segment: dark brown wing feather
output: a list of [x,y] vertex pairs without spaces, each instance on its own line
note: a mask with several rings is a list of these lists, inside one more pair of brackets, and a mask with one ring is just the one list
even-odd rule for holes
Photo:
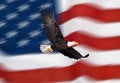
[[74,49],[71,47],[69,47],[69,48],[61,50],[59,50],[59,52],[66,56],[70,57],[68,58],[81,59],[82,57],[82,55]]
[[61,50],[59,50],[59,52],[66,56],[68,56],[70,58],[78,59],[85,58],[86,58],[90,55],[88,54],[84,56],[82,56],[78,51],[77,52],[74,48],[70,47],[69,48]]
[[46,33],[48,38],[51,42],[52,44],[52,48],[55,50],[59,50],[69,48],[67,46],[67,42],[64,38],[60,29],[56,22],[52,13],[50,10],[51,9],[44,8],[41,12],[43,27],[44,25],[44,29]]
[[45,8],[41,11],[42,21],[42,22],[44,26],[45,31],[47,35],[51,42],[56,42],[54,41],[60,39],[64,39],[64,38],[60,29],[56,22],[52,13],[50,10],[51,9]]

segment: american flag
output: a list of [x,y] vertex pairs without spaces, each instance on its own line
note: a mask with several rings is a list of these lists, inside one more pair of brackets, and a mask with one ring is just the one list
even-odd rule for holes
[[[0,58],[0,73],[1,83],[58,83],[120,83],[120,39],[120,0],[0,0]],[[43,27],[41,21],[41,16],[40,12],[43,7],[51,7],[55,14],[55,17],[57,17],[60,26],[63,34],[68,41],[76,41],[80,43],[80,45],[73,47],[83,55],[89,52],[90,56],[87,59],[79,60],[70,59],[57,52],[45,54],[40,52],[39,46],[42,44],[49,44],[49,40],[44,32]]]

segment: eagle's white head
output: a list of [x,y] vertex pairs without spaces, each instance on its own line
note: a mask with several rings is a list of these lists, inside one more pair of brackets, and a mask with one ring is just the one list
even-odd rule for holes
[[67,46],[71,47],[72,46],[80,44],[79,43],[75,41],[68,41]]

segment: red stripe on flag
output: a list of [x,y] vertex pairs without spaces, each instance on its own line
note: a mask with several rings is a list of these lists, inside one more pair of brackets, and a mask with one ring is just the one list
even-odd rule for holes
[[78,4],[80,5],[76,5],[71,8],[68,10],[60,14],[59,13],[60,19],[59,18],[60,24],[64,23],[73,18],[81,16],[83,17],[87,17],[103,22],[119,22],[120,20],[120,8],[116,9],[103,9],[98,7],[93,4]]
[[120,49],[120,36],[106,38],[98,37],[99,36],[94,36],[85,32],[79,31],[72,33],[65,38],[69,41],[76,41],[80,43],[80,44],[84,44],[96,49],[101,50],[107,50]]
[[0,78],[4,77],[5,73],[4,75],[4,70],[5,70],[1,62],[0,65]]
[[39,69],[33,70],[19,71],[15,71],[11,72],[7,71],[6,74],[7,77],[5,77],[6,81],[8,81],[10,83],[41,83],[54,82],[71,81],[81,76],[86,75],[91,78],[96,80],[100,80],[115,79],[119,78],[120,80],[120,65],[112,66],[114,65],[98,66],[94,66],[96,65],[87,64],[82,62],[78,62],[72,65],[67,67],[63,67],[57,68],[58,67],[50,68]]
[[0,66],[0,78],[3,77],[3,72]]

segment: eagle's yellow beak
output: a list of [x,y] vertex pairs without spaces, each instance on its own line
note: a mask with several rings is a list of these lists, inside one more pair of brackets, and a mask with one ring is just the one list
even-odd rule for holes
[[80,44],[78,42],[74,42],[75,46],[76,45]]

